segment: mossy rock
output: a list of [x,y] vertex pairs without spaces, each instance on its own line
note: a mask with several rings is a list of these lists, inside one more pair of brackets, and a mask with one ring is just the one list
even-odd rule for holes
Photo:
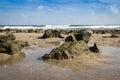
[[6,33],[6,35],[0,35],[0,43],[3,43],[9,41],[13,41],[17,38],[11,33]]
[[65,42],[64,44],[57,48],[52,50],[49,54],[46,54],[42,57],[44,60],[49,59],[55,59],[59,60],[73,58],[81,55],[82,54],[90,54],[91,53],[86,43],[84,42],[86,41],[80,40],[82,41],[79,41],[75,42],[77,41],[71,42]]
[[5,52],[11,55],[16,54],[20,54],[21,53],[21,49],[26,46],[28,46],[28,43],[20,41],[8,41],[4,43],[0,43],[0,48],[1,52],[0,50],[1,53],[4,49],[4,53]]

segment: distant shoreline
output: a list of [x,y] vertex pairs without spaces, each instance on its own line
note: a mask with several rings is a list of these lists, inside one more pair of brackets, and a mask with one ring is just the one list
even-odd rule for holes
[[0,25],[0,29],[62,29],[71,30],[75,30],[88,29],[92,29],[95,30],[93,29],[97,30],[96,29],[100,30],[109,29],[115,29],[120,30],[120,25],[114,25],[116,24],[112,25]]

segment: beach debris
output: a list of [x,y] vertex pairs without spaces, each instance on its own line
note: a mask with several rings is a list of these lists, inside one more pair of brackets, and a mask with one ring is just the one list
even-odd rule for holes
[[48,38],[62,38],[61,34],[60,36],[60,31],[56,30],[48,29],[47,31],[46,29],[42,37],[43,39]]

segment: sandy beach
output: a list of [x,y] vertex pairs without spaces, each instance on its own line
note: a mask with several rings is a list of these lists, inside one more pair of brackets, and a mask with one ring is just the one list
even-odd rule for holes
[[[62,34],[62,35],[64,38],[63,39],[59,38],[51,38],[43,39],[39,38],[44,34],[42,33],[14,33],[15,37],[16,35],[16,40],[26,41],[32,44],[38,45],[43,47],[52,46],[52,44],[50,45],[51,44],[48,45],[43,43],[57,42],[64,41],[64,39],[69,35],[66,35]],[[90,41],[88,42],[91,43],[97,43],[99,45],[105,46],[109,46],[120,47],[120,38],[108,38],[112,35],[110,34],[93,34],[91,37]],[[0,33],[0,34],[4,34],[2,33]]]
[[16,40],[27,41],[31,46],[28,48],[21,49],[23,50],[21,51],[25,53],[25,58],[20,61],[17,62],[19,63],[13,62],[10,66],[9,64],[11,63],[5,64],[4,63],[2,67],[0,67],[0,80],[42,80],[119,80],[120,78],[120,68],[117,66],[120,66],[120,54],[119,56],[120,48],[120,38],[103,38],[106,36],[110,36],[110,34],[93,34],[89,42],[91,44],[96,42],[98,44],[102,51],[103,56],[98,56],[98,58],[89,59],[89,56],[86,56],[86,58],[78,57],[74,59],[64,60],[59,61],[55,60],[47,61],[43,61],[41,57],[45,54],[50,52],[52,50],[60,45],[60,42],[64,42],[65,37],[69,36],[67,35],[62,34],[63,37],[64,35],[64,38],[51,38],[43,39],[39,38],[44,34],[42,33],[14,33]]
[[0,0],[0,80],[120,80],[120,22],[120,0]]
[[113,38],[109,37],[112,35],[110,34],[94,34],[91,36],[90,43],[97,43],[99,45],[105,46],[109,46],[120,47],[120,38],[119,37],[117,38]]

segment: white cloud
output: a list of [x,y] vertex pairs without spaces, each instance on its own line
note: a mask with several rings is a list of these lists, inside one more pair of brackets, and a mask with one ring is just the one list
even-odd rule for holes
[[115,5],[111,5],[109,8],[112,13],[117,14],[119,13],[119,11],[116,5],[114,4]]
[[41,10],[45,7],[41,5],[36,8],[39,10]]
[[20,15],[24,18],[27,18],[28,16],[24,14]]

